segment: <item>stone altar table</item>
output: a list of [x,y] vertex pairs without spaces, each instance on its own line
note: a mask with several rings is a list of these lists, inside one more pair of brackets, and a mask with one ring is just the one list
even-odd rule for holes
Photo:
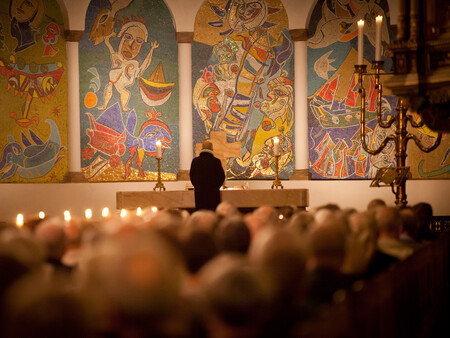
[[[290,206],[294,206],[305,209],[309,204],[309,193],[308,189],[226,189],[221,191],[222,201],[228,201],[238,208],[243,209],[250,209],[265,205],[276,207]],[[180,190],[178,191],[126,191],[116,192],[116,205],[117,209],[135,209],[139,207],[143,208],[148,207],[155,206],[159,208],[170,208],[195,209],[194,194],[194,190]]]

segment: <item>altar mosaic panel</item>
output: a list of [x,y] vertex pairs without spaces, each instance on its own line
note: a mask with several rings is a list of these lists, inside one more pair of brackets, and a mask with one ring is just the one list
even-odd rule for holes
[[193,123],[193,149],[206,139],[211,139],[213,144],[226,145],[215,149],[216,156],[220,158],[226,169],[227,179],[273,179],[275,174],[275,159],[273,149],[275,136],[280,140],[280,155],[279,160],[280,178],[287,179],[294,170],[294,45],[290,35],[287,15],[281,1],[273,0],[208,0],[203,3],[197,14],[194,29],[194,40],[192,46]]
[[[392,68],[392,60],[384,48],[391,40],[389,28],[390,19],[387,1],[350,3],[345,5],[335,1],[333,8],[328,1],[319,0],[313,10],[308,28],[310,36],[307,41],[308,75],[308,117],[310,171],[313,179],[366,179],[374,176],[380,167],[389,167],[395,165],[394,146],[392,142],[378,155],[372,156],[363,150],[360,140],[360,98],[358,92],[358,80],[354,71],[354,66],[357,62],[357,44],[358,34],[357,21],[361,19],[365,20],[364,33],[364,63],[369,64],[368,71],[375,54],[375,16],[383,15],[382,38],[382,59],[385,63],[383,69],[387,72]],[[365,76],[366,98],[366,131],[369,139],[367,144],[375,148],[390,130],[378,128],[376,118],[377,92],[373,77]],[[382,110],[384,118],[395,113],[397,98],[391,95],[383,95]]]
[[18,0],[5,0],[0,2],[0,99],[2,110],[0,117],[0,182],[11,183],[38,183],[61,182],[68,170],[67,134],[67,105],[66,42],[64,36],[64,26],[60,8],[56,0],[31,0],[26,2]]
[[[388,3],[384,0],[375,2],[371,0],[346,3],[318,0],[313,10],[308,28],[309,36],[307,43],[308,73],[308,106],[310,171],[313,179],[368,179],[374,177],[379,168],[395,166],[395,147],[392,141],[380,154],[373,156],[363,150],[360,140],[360,102],[357,79],[354,73],[354,66],[357,62],[357,21],[361,19],[365,21],[364,34],[364,63],[368,65],[368,72],[375,53],[375,17],[379,15],[383,16],[382,37],[382,58],[385,72],[390,74],[392,67],[392,60],[388,50],[384,48],[393,38],[390,28],[390,17]],[[414,178],[436,177],[443,178],[449,172],[448,139],[444,137],[442,145],[431,154],[422,153],[411,141],[408,146],[408,163]],[[377,91],[374,86],[374,77],[365,76],[364,81],[366,92],[366,122],[367,143],[371,149],[376,149],[384,138],[393,132],[395,124],[390,131],[379,127],[376,120]],[[396,115],[397,96],[389,95],[388,89],[384,86],[382,101],[383,121],[390,115]],[[423,144],[429,148],[437,134],[426,128],[414,131],[409,131],[416,133]]]
[[161,172],[163,180],[175,180],[179,167],[178,60],[178,48],[176,40],[176,32],[171,14],[163,0],[92,0],[87,10],[85,32],[79,46],[80,72],[80,118],[81,164],[82,170],[89,181],[122,181],[157,180],[156,142],[161,140],[162,148]]

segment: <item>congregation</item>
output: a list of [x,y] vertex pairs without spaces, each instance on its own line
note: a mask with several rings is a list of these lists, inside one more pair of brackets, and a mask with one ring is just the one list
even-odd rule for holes
[[304,323],[361,281],[367,280],[389,269],[395,269],[396,265],[433,241],[435,236],[430,230],[432,208],[427,202],[400,209],[386,204],[383,200],[372,200],[366,210],[342,209],[337,205],[325,205],[312,211],[298,210],[293,207],[277,208],[262,206],[245,215],[228,202],[221,202],[215,211],[199,210],[190,214],[185,210],[171,209],[156,211],[147,208],[140,217],[133,215],[124,218],[114,217],[98,222],[90,222],[74,219],[67,221],[52,218],[27,220],[23,227],[3,223],[0,229],[0,337],[210,337],[214,338],[241,337],[295,337]]

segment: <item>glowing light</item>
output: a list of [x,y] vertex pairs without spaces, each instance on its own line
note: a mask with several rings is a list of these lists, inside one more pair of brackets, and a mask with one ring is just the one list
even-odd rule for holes
[[39,219],[44,219],[45,217],[45,213],[46,212],[40,211],[38,215]]
[[381,61],[381,32],[383,17],[379,15],[376,18],[376,33],[375,52],[375,61]]
[[89,208],[85,210],[85,218],[88,220],[92,218],[92,210]]
[[142,214],[142,208],[140,207],[138,207],[136,211],[136,215],[139,216],[143,215]]
[[363,50],[364,32],[364,22],[363,20],[359,20],[357,23],[358,27],[358,65],[362,65],[363,63]]
[[16,224],[18,227],[22,227],[24,224],[24,218],[23,214],[19,213],[16,217]]
[[126,209],[121,209],[120,213],[120,217],[124,218],[127,214],[127,213]]
[[69,211],[67,210],[65,210],[64,213],[64,220],[68,222],[69,221],[71,220],[71,216]]
[[105,218],[109,216],[109,209],[106,207],[102,209],[102,216]]
[[159,140],[157,141],[156,142],[156,148],[157,152],[156,157],[158,158],[162,158],[162,152],[161,147],[162,145],[160,140]]
[[153,213],[154,211],[154,213],[158,211],[158,208],[155,206],[154,205],[151,209]]
[[274,154],[275,156],[279,156],[280,154],[279,144],[279,140],[276,136],[274,139]]

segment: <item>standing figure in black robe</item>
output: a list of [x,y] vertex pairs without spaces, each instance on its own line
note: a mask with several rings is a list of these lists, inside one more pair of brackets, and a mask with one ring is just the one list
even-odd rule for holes
[[207,140],[202,143],[202,149],[198,157],[194,158],[192,161],[190,169],[190,179],[194,187],[195,203],[195,209],[198,210],[202,209],[215,210],[221,199],[220,192],[220,188],[224,182],[225,178],[225,174],[219,159],[214,156],[213,149],[213,145],[211,141]]

